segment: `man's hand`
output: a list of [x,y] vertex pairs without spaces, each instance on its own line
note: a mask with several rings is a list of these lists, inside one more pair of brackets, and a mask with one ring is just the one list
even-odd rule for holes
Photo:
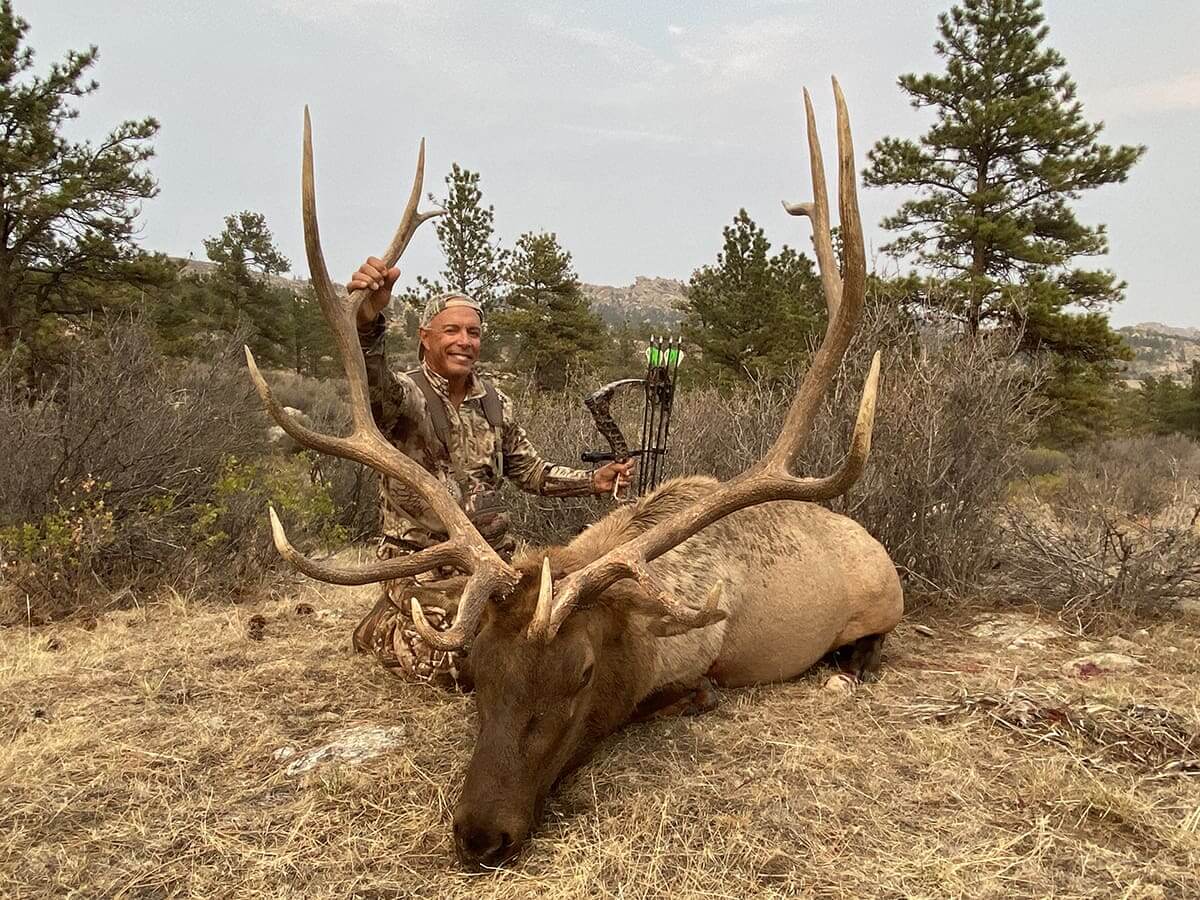
[[623,462],[611,462],[593,472],[593,491],[598,494],[611,493],[615,499],[621,490],[629,486],[630,476],[636,462],[633,458]]
[[367,259],[351,277],[347,285],[347,291],[366,290],[371,291],[358,309],[357,324],[364,327],[374,321],[389,302],[391,290],[400,273],[399,267],[386,268],[382,260],[372,256]]

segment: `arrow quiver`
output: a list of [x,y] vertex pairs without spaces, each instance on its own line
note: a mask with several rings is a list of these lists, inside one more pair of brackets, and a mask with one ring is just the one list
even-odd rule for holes
[[[643,378],[622,379],[603,386],[583,401],[595,420],[596,428],[609,444],[609,451],[585,451],[580,458],[585,462],[594,464],[640,457],[636,475],[636,495],[640,496],[658,486],[665,474],[671,416],[678,369],[683,355],[678,338],[667,339],[652,337],[646,352],[646,372]],[[617,392],[635,386],[641,386],[644,397],[641,432],[639,446],[632,450],[612,415],[611,403]]]

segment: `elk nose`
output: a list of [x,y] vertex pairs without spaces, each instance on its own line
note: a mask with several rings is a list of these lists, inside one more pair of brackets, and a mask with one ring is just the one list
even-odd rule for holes
[[454,829],[459,860],[464,866],[472,868],[500,866],[514,855],[519,848],[510,832],[500,829],[455,822]]

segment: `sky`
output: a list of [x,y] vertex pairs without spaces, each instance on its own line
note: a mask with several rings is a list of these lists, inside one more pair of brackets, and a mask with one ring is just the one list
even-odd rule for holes
[[[927,114],[913,110],[895,84],[900,73],[937,71],[936,18],[949,0],[646,0],[496,3],[435,0],[14,0],[42,71],[69,50],[99,45],[98,92],[82,100],[71,136],[99,140],[118,120],[155,116],[161,123],[152,167],[161,191],[142,211],[142,244],[149,249],[203,259],[203,239],[221,231],[224,216],[245,209],[262,212],[297,274],[306,276],[299,206],[300,136],[304,104],[312,109],[320,230],[331,274],[340,279],[387,245],[408,196],[419,139],[428,139],[426,188],[440,194],[452,161],[479,172],[485,202],[495,205],[497,234],[508,243],[527,230],[554,230],[586,283],[629,284],[637,274],[687,279],[696,267],[715,261],[723,227],[744,206],[774,244],[810,248],[806,221],[786,216],[779,202],[810,199],[800,88],[810,88],[827,154],[834,148],[830,75],[837,75],[847,97],[860,172],[870,145],[885,135],[916,138],[929,124]],[[1148,145],[1127,182],[1088,193],[1075,206],[1084,223],[1107,223],[1111,252],[1097,262],[1129,282],[1126,300],[1112,311],[1115,325],[1151,320],[1200,327],[1198,279],[1184,262],[1199,252],[1194,221],[1200,214],[1200,54],[1200,3],[1189,0],[1046,0],[1048,43],[1064,54],[1088,119],[1105,121],[1107,142]],[[888,238],[877,224],[907,196],[894,188],[860,191],[869,250],[881,272],[897,266],[878,251]],[[424,226],[401,263],[404,280],[435,275],[441,264],[431,224]]]

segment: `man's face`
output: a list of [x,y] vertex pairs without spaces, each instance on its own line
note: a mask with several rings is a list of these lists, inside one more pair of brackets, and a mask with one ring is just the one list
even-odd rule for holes
[[471,372],[479,355],[482,328],[480,317],[473,309],[466,307],[452,307],[437,314],[426,327],[420,329],[420,337],[425,354],[424,361],[431,370],[447,378],[464,377]]

